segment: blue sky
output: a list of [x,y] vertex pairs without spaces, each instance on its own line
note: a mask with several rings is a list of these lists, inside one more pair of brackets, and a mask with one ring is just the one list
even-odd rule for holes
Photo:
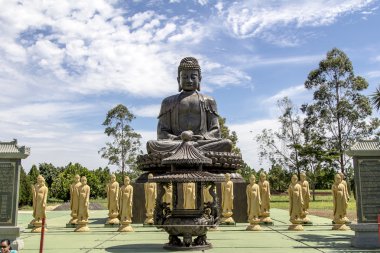
[[245,161],[256,169],[260,167],[254,136],[264,128],[276,129],[278,113],[275,101],[287,95],[298,105],[310,101],[313,95],[302,87],[309,72],[316,67],[328,51],[335,47],[342,49],[351,59],[356,74],[365,77],[370,85],[365,94],[371,94],[380,83],[380,48],[378,27],[380,23],[379,0],[294,0],[216,1],[209,0],[133,1],[101,0],[21,1],[0,1],[0,141],[7,141],[17,138],[20,144],[31,146],[31,156],[22,163],[28,171],[32,164],[50,162],[61,167],[71,161],[78,162],[91,169],[106,165],[107,161],[100,158],[97,152],[107,140],[101,125],[108,110],[120,103],[126,105],[137,117],[133,124],[134,129],[143,135],[143,151],[147,140],[156,138],[157,115],[161,101],[164,97],[177,92],[176,74],[179,61],[186,56],[194,56],[200,60],[203,76],[201,91],[216,98],[220,115],[227,118],[227,125],[238,133],[240,147]]

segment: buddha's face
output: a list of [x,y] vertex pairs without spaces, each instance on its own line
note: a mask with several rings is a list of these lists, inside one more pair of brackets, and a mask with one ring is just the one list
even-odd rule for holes
[[337,174],[336,173],[335,179],[335,183],[341,183],[342,182],[342,178],[341,175]]
[[111,175],[111,181],[112,183],[116,181],[116,176],[115,175]]
[[125,185],[129,185],[130,184],[130,180],[129,177],[125,177],[124,182]]
[[303,182],[306,178],[306,175],[304,174],[300,174],[300,178]]
[[226,175],[225,173],[225,179],[226,183],[228,180],[229,182],[231,177],[230,174],[227,173]]
[[185,91],[194,91],[199,88],[200,78],[198,70],[182,70],[177,80],[180,86]]
[[79,175],[75,175],[74,181],[76,182],[80,182],[80,176]]
[[261,174],[260,176],[260,180],[263,181],[267,180],[266,179],[266,175],[265,174]]
[[292,184],[296,184],[298,180],[298,177],[295,175],[293,175],[291,180]]
[[252,174],[249,180],[251,184],[254,184],[256,180],[255,181],[255,176],[253,175]]
[[87,181],[86,177],[82,177],[81,179],[81,183],[84,185],[88,184],[87,183]]

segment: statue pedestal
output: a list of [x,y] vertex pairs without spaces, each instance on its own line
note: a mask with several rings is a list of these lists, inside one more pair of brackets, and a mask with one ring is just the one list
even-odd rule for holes
[[250,225],[247,226],[246,230],[249,231],[262,231],[262,227],[260,225],[260,219],[251,219],[250,221]]
[[270,213],[268,212],[264,213],[263,212],[260,216],[260,219],[259,224],[261,225],[272,226],[274,225],[272,219],[270,217]]
[[85,232],[90,231],[89,227],[86,225],[88,225],[88,221],[78,221],[78,223],[75,230],[73,231],[76,232]]
[[108,216],[110,217],[108,218],[106,224],[104,225],[109,225],[113,226],[114,225],[118,225],[120,224],[120,220],[118,218],[118,214],[113,214]]
[[[42,230],[42,221],[34,221],[32,230],[30,231],[33,233],[40,233]],[[45,227],[44,231],[46,232],[49,230],[46,228],[46,224],[45,222]]]
[[226,212],[222,213],[222,217],[223,216],[221,220],[220,225],[235,226],[236,224],[236,223],[232,217],[233,213],[231,210],[230,212]]
[[333,220],[333,225],[332,230],[338,230],[345,231],[350,230],[350,227],[346,225],[346,221],[348,220],[347,217],[343,217],[345,218],[342,218],[338,220]]
[[121,226],[119,227],[118,232],[132,232],[134,231],[131,225],[130,226],[131,222],[132,221],[123,221],[122,223],[121,221]]
[[146,226],[152,226],[154,225],[153,214],[149,215],[148,214],[145,220],[143,225]]
[[75,228],[77,226],[78,220],[76,217],[72,217],[68,223],[66,223],[66,228]]
[[298,219],[300,220],[291,220],[292,224],[288,227],[288,230],[293,231],[303,231],[304,229],[302,223],[303,223],[302,219]]

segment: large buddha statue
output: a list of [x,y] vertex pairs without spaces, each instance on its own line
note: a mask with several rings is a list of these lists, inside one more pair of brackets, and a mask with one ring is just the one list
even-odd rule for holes
[[230,152],[232,148],[232,143],[230,140],[222,139],[218,119],[217,107],[215,100],[211,97],[199,93],[200,89],[201,75],[201,69],[196,58],[191,57],[187,57],[181,60],[178,69],[178,75],[177,79],[180,93],[166,98],[162,101],[161,108],[158,118],[159,120],[157,130],[157,140],[152,140],[147,142],[147,153],[162,153],[173,152],[178,148],[182,141],[180,136],[183,131],[192,131],[193,133],[191,141],[198,150],[203,151]]

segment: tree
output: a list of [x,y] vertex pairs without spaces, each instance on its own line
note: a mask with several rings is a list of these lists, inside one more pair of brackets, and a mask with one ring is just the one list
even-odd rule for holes
[[244,162],[237,172],[244,178],[246,182],[249,182],[249,179],[251,175],[255,175],[256,179],[257,177],[256,171],[247,164],[245,163]]
[[378,87],[375,92],[371,95],[371,101],[376,110],[379,111],[380,109],[380,87]]
[[52,184],[54,179],[56,178],[63,169],[64,168],[58,168],[53,165],[50,163],[42,163],[40,164],[39,165],[39,171],[40,173],[44,178],[48,188],[50,188]]
[[33,165],[28,174],[30,183],[32,184],[30,185],[37,183],[37,178],[39,174],[40,176],[40,171],[38,169],[36,165]]
[[136,163],[135,163],[137,155],[140,151],[140,144],[141,135],[133,131],[135,130],[129,125],[135,117],[131,112],[129,112],[128,108],[121,104],[108,111],[105,121],[103,122],[103,126],[105,126],[105,134],[113,139],[112,142],[107,142],[105,147],[99,150],[101,157],[109,160],[109,164],[116,165],[121,169],[122,174],[123,178],[126,166],[131,171],[137,172],[138,169]]
[[286,97],[276,102],[281,112],[281,116],[279,117],[280,127],[279,131],[274,131],[271,129],[263,129],[261,133],[256,136],[256,140],[259,144],[260,156],[261,159],[265,158],[269,159],[272,165],[278,165],[287,169],[290,171],[296,171],[299,176],[301,169],[301,165],[298,152],[296,146],[301,144],[303,140],[302,129],[302,122],[297,110],[289,98]]
[[272,189],[273,189],[279,192],[283,192],[288,188],[289,184],[289,177],[290,179],[292,173],[286,170],[279,165],[272,165],[272,166],[268,173],[268,179],[270,183]]
[[241,154],[241,150],[237,147],[238,138],[236,132],[234,131],[231,132],[226,124],[226,118],[220,117],[219,115],[218,119],[220,127],[221,132],[221,136],[223,139],[227,139],[231,140],[232,144],[232,152],[236,154]]
[[343,174],[349,163],[349,159],[344,153],[353,143],[356,138],[368,136],[379,124],[378,120],[373,120],[369,125],[366,121],[367,117],[371,115],[372,112],[368,97],[358,93],[367,88],[368,84],[364,78],[354,75],[353,67],[351,62],[345,53],[335,47],[331,51],[327,52],[326,58],[321,61],[318,68],[310,72],[304,86],[310,90],[314,90],[313,103],[302,106],[302,110],[306,113],[306,118],[304,123],[308,127],[313,127],[322,136],[327,136],[327,149],[338,151],[338,162],[340,170]]
[[18,205],[20,206],[25,205],[31,205],[32,203],[32,192],[30,186],[31,188],[31,183],[28,176],[23,168],[24,167],[21,167],[20,174],[19,201]]

